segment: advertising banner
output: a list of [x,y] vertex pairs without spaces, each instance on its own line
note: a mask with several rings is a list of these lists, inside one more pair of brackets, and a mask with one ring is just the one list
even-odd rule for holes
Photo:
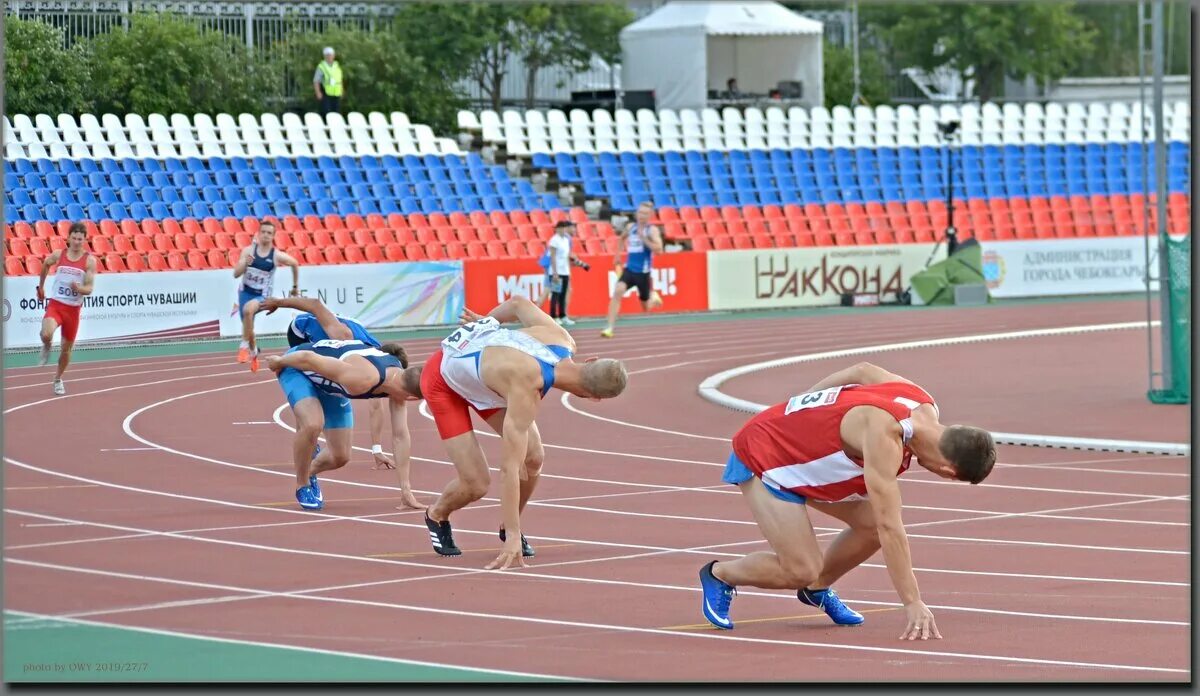
[[[220,335],[220,305],[215,298],[227,296],[233,280],[229,272],[210,271],[97,274],[93,293],[84,298],[77,342],[101,340],[145,340],[159,338],[216,337]],[[40,345],[39,333],[46,306],[36,299],[37,276],[4,277],[3,323],[5,347],[27,347]],[[52,274],[45,283],[48,292],[53,282]]]
[[[466,294],[467,307],[485,313],[498,304],[514,296],[523,296],[537,301],[545,288],[545,271],[535,259],[469,260],[465,262]],[[663,298],[662,312],[702,311],[708,308],[707,263],[704,252],[680,252],[655,255],[651,276],[653,287]],[[619,278],[612,264],[612,256],[583,256],[583,260],[591,266],[590,272],[576,267],[571,274],[568,313],[571,317],[603,316],[607,313],[610,298]],[[623,297],[622,312],[638,310],[640,305],[636,289],[632,289]]]
[[[97,274],[93,294],[84,299],[77,342],[83,342],[241,336],[241,321],[235,312],[238,282],[229,270]],[[357,319],[370,328],[456,324],[464,302],[462,262],[450,261],[300,267],[301,295],[319,298],[337,314]],[[39,332],[46,306],[36,300],[37,276],[4,277],[3,319],[5,348],[40,346]],[[258,314],[255,329],[260,334],[283,333],[295,312],[287,310],[270,315]],[[273,295],[282,296],[292,289],[291,270],[284,268],[276,272]]]
[[[1141,237],[1094,237],[1092,238],[999,241],[983,242],[982,268],[991,296],[999,298],[1031,297],[1136,292],[1145,290],[1145,240]],[[1157,241],[1151,241],[1151,261],[1157,258]]]
[[[895,299],[895,294],[905,289],[911,276],[923,269],[933,249],[933,244],[905,244],[846,247],[817,247],[716,251],[708,252],[708,308],[720,310],[832,305],[839,304],[843,293],[882,294],[885,301]],[[934,261],[945,257],[944,248]]]
[[[300,291],[303,296],[318,298],[336,314],[355,319],[368,328],[456,324],[463,307],[464,290],[462,261],[438,261],[300,267]],[[223,296],[224,311],[221,318],[221,333],[225,336],[241,335],[241,321],[233,311],[237,298],[237,285],[230,272],[221,272],[227,280]],[[296,312],[287,309],[271,315],[259,314],[256,321],[256,330],[261,333],[283,333]],[[272,295],[285,296],[291,289],[290,268],[277,270]]]

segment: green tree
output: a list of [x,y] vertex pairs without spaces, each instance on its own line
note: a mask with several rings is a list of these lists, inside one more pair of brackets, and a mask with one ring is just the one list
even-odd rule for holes
[[[825,42],[823,50],[823,62],[825,107],[830,108],[836,105],[853,106],[854,83],[853,76],[853,50],[849,47],[838,47]],[[860,46],[859,66],[860,86],[860,95],[866,104],[874,106],[886,103],[890,96],[883,65],[878,52],[866,46]]]
[[526,69],[526,107],[532,108],[535,100],[537,75],[544,67],[561,66],[575,73],[587,70],[593,57],[599,57],[611,65],[619,59],[621,50],[618,38],[621,29],[634,20],[634,15],[628,8],[614,3],[578,4],[529,4],[520,16],[515,32],[518,48]]
[[1017,80],[1032,75],[1042,81],[1057,79],[1068,74],[1092,53],[1096,33],[1077,13],[1073,4],[1056,2],[989,3],[972,4],[935,4],[874,7],[864,12],[886,37],[895,58],[901,65],[914,65],[928,70],[945,67],[955,70],[965,79],[975,79],[975,95],[986,101],[999,94],[1005,74]]
[[421,58],[413,55],[393,30],[371,31],[348,25],[334,25],[320,32],[293,36],[292,72],[298,82],[298,94],[304,95],[305,103],[314,107],[312,78],[325,46],[333,46],[337,51],[337,59],[343,70],[345,89],[341,102],[344,111],[403,111],[414,121],[428,124],[438,132],[449,132],[454,126],[457,109],[461,108],[462,102],[453,92],[452,85],[444,81],[439,74],[428,69]]
[[89,107],[86,88],[90,80],[88,65],[85,54],[80,47],[64,48],[64,35],[60,29],[39,21],[25,20],[10,16],[5,19],[5,96],[6,108],[9,113],[31,114],[42,113],[54,114],[63,113],[79,114]]
[[117,28],[94,38],[88,45],[93,78],[91,85],[96,111],[117,113],[203,113],[261,111],[264,101],[272,95],[273,75],[268,63],[252,60],[243,43],[221,32],[203,28],[199,24],[169,13],[140,13],[131,16],[128,30]]

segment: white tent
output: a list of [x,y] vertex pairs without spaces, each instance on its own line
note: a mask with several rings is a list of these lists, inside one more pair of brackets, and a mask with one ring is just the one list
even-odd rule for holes
[[703,108],[706,104],[708,90],[725,91],[727,79],[735,77],[741,92],[765,94],[781,81],[801,82],[804,102],[810,106],[823,105],[822,23],[798,15],[774,1],[678,1],[669,2],[646,17],[625,27],[620,33],[623,56],[622,84],[626,90],[654,90],[658,108]]

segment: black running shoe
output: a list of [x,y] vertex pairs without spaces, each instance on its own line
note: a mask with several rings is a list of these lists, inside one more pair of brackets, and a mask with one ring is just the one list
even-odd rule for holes
[[461,555],[461,551],[456,545],[453,539],[451,524],[448,520],[440,523],[431,520],[426,512],[425,520],[429,533],[431,542],[434,549],[438,554],[445,556],[456,556]]
[[[521,535],[522,553],[523,557],[534,557],[536,553],[534,549],[529,543],[524,534]],[[506,532],[502,527],[499,531],[499,537],[502,542],[506,541]]]

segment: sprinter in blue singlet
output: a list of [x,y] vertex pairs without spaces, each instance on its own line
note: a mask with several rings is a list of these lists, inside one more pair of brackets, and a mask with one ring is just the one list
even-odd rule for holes
[[[631,224],[621,236],[621,241],[627,253],[624,266],[611,298],[606,327],[601,333],[602,338],[612,338],[622,299],[631,288],[636,288],[644,310],[648,311],[662,304],[661,297],[653,291],[651,276],[653,254],[663,251],[663,242],[660,230],[651,223],[654,213],[653,205],[649,202],[643,202],[638,209],[635,222]],[[620,251],[615,260],[617,268],[622,268]]]
[[290,266],[293,272],[293,286],[290,294],[294,296],[299,294],[299,264],[292,256],[274,247],[275,225],[269,221],[263,221],[256,236],[256,242],[243,250],[233,270],[234,278],[241,278],[238,288],[238,311],[243,323],[243,339],[239,347],[237,358],[238,363],[249,363],[251,371],[257,371],[259,366],[258,351],[254,329],[254,318],[263,299],[271,295],[276,266]]

